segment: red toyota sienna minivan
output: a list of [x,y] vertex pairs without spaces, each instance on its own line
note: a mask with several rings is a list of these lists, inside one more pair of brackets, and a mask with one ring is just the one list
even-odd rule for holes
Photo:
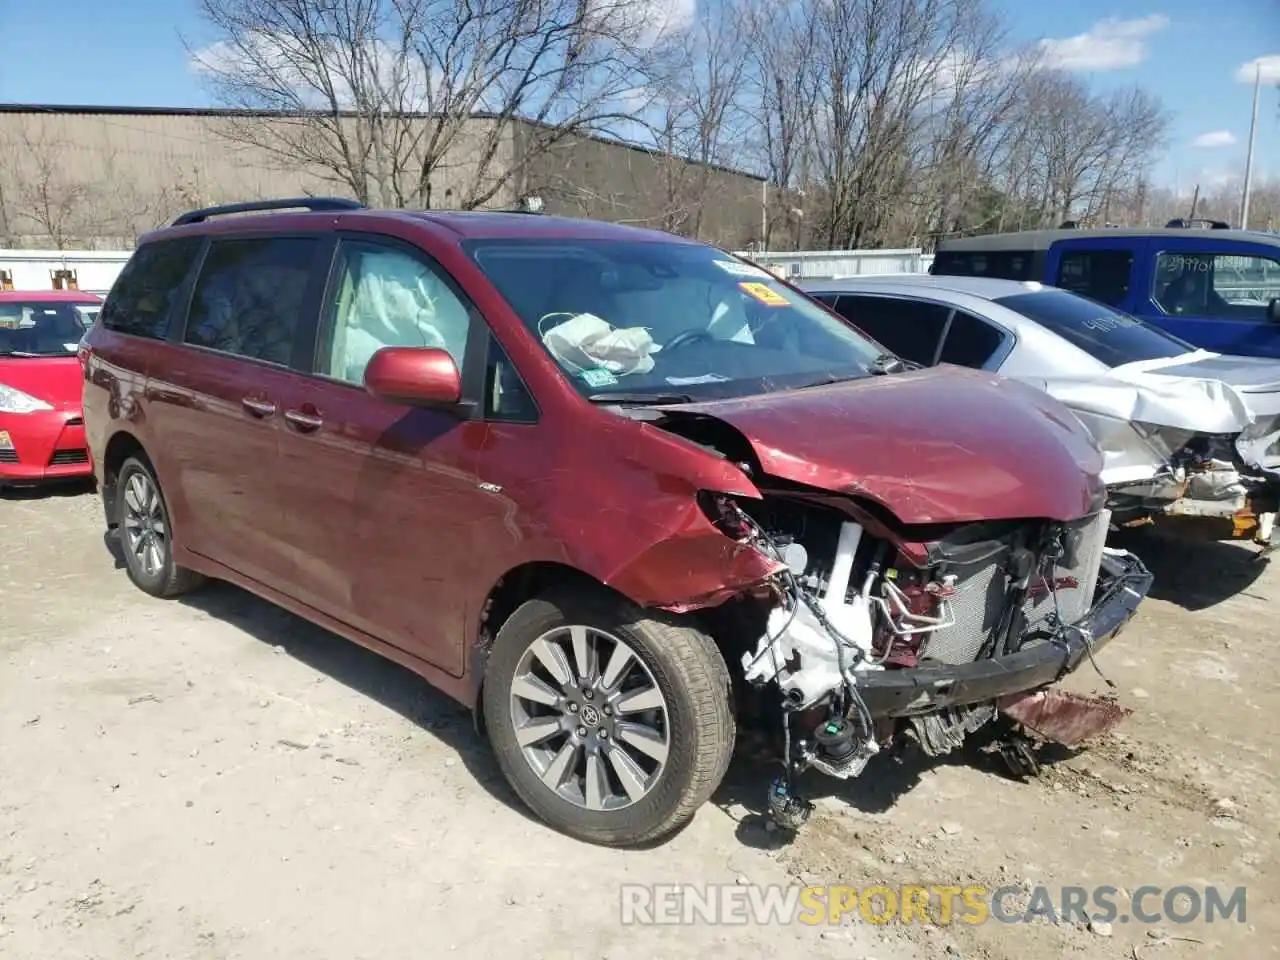
[[950,368],[913,370],[853,327],[764,270],[710,246],[643,229],[521,213],[372,211],[345,200],[307,198],[194,211],[142,239],[81,346],[86,434],[107,514],[136,586],[158,597],[175,596],[209,577],[227,580],[402,663],[474,710],[514,791],[545,821],[582,840],[624,846],[663,838],[687,821],[723,779],[740,725],[776,736],[784,768],[766,798],[777,822],[798,827],[810,807],[791,788],[800,769],[850,778],[895,741],[942,753],[999,716],[1054,736],[1051,686],[1120,631],[1148,590],[1151,577],[1133,555],[1108,548],[1100,454],[1073,415],[1046,394],[990,374]]

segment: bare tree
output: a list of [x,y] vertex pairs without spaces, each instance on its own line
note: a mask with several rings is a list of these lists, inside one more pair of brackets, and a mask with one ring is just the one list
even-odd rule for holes
[[656,166],[661,205],[656,224],[668,231],[693,237],[702,237],[706,212],[727,198],[717,195],[724,180],[718,168],[730,166],[741,153],[744,121],[742,83],[746,68],[737,31],[737,18],[731,7],[706,8],[688,29],[675,33],[654,49],[649,87],[652,95],[643,111],[643,123],[660,159]]
[[526,164],[563,140],[588,133],[608,133],[612,125],[628,119],[622,97],[641,82],[645,52],[660,33],[644,17],[653,8],[633,0],[202,0],[201,8],[219,41],[197,56],[222,104],[272,113],[270,121],[247,115],[220,125],[219,132],[234,141],[262,149],[282,163],[307,165],[363,202],[392,207],[482,206],[519,181]]
[[1104,97],[1092,94],[1082,82],[1065,74],[1041,70],[1030,75],[1014,118],[1020,129],[1016,168],[1009,171],[1010,183],[1016,181],[1017,189],[1009,191],[1010,199],[1021,207],[1015,219],[1018,227],[1043,227],[1070,220],[1106,222],[1112,207],[1122,207],[1142,183],[1154,159],[1166,144],[1169,117],[1155,98],[1137,86]]
[[[1202,185],[1196,208],[1196,217],[1235,223],[1239,215],[1239,207],[1243,184],[1242,177],[1233,177],[1223,181]],[[1280,231],[1280,177],[1254,179],[1251,193],[1250,216],[1251,228],[1272,231]],[[1190,191],[1180,196],[1168,187],[1151,191],[1144,225],[1160,226],[1172,219],[1188,216],[1191,203]]]
[[24,125],[5,146],[7,155],[2,163],[9,182],[5,185],[6,220],[11,221],[9,231],[14,239],[33,240],[60,250],[68,249],[100,232],[102,216],[99,181],[74,169],[75,156],[60,137]]
[[779,4],[766,0],[742,0],[738,15],[740,35],[751,38],[746,47],[747,71],[743,82],[755,133],[743,136],[746,154],[772,187],[762,243],[772,246],[774,229],[785,218],[788,211],[795,208],[805,217],[813,215],[805,198],[812,196],[814,160],[814,106],[819,75],[810,61],[817,39],[818,22],[813,15],[813,4]]
[[812,122],[814,151],[825,196],[824,224],[830,246],[874,246],[884,241],[897,202],[911,191],[918,145],[927,137],[939,93],[955,83],[956,63],[973,59],[971,27],[988,17],[981,0],[811,0],[808,15],[816,25],[813,55],[815,109]]

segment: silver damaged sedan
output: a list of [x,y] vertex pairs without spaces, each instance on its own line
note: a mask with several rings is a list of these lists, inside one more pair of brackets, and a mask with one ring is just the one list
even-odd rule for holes
[[1114,524],[1131,525],[1192,517],[1217,519],[1224,538],[1249,537],[1271,549],[1273,524],[1280,501],[1280,360],[1222,355],[1196,348],[1132,316],[1069,292],[1037,283],[984,278],[903,275],[804,281],[800,286],[913,366],[949,363],[988,370],[1038,386],[1066,404],[1090,430],[1106,456],[1104,478],[1110,490]]

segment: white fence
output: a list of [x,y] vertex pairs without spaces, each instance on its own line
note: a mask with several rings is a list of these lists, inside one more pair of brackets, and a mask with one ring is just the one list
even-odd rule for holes
[[918,248],[902,249],[848,250],[777,252],[752,253],[744,252],[739,254],[790,279],[835,279],[854,276],[915,273],[927,273],[933,260],[932,254],[925,254]]
[[0,249],[0,287],[17,291],[29,291],[63,289],[75,289],[105,296],[131,254],[131,251],[65,251]]
[[[131,251],[53,251],[0,249],[0,279],[5,289],[24,290],[77,289],[105,296],[130,255]],[[917,249],[889,249],[885,250],[853,250],[746,253],[741,254],[789,279],[831,279],[863,275],[917,273],[927,272],[934,257]]]

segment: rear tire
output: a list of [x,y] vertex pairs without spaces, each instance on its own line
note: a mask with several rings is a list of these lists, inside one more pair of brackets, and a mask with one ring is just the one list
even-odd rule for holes
[[499,630],[487,667],[483,703],[489,735],[501,769],[516,793],[540,819],[574,838],[609,846],[634,846],[664,839],[687,823],[720,784],[732,756],[735,734],[729,674],[719,650],[704,632],[646,612],[616,596],[580,591],[556,590],[521,605]]
[[174,563],[172,548],[172,529],[166,501],[150,464],[138,457],[130,457],[122,465],[116,477],[114,513],[117,534],[130,580],[140,589],[153,596],[162,598],[175,597],[198,586],[204,579],[198,574]]

